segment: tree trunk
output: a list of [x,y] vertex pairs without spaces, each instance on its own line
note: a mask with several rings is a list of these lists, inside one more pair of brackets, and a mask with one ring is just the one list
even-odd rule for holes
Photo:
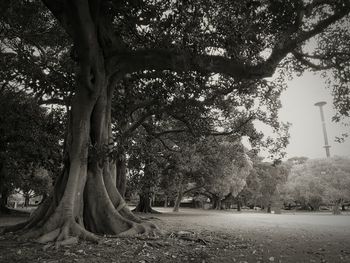
[[5,166],[1,160],[0,161],[0,214],[6,214],[10,213],[10,209],[8,208],[7,207],[7,203],[9,195],[10,194],[7,187],[5,185]]
[[3,187],[1,188],[0,197],[0,214],[6,214],[10,213],[10,209],[8,208],[7,207],[7,202],[9,195],[9,193],[5,187]]
[[268,204],[267,209],[267,213],[271,213],[271,204]]
[[167,208],[168,206],[168,197],[169,196],[165,195],[164,200],[164,208]]
[[173,212],[179,212],[179,210],[182,198],[183,198],[183,193],[182,189],[183,191],[182,187],[183,188],[181,184],[181,189],[178,189],[178,191],[176,199],[174,205]]
[[26,207],[26,209],[29,205],[30,199],[30,195],[26,194],[24,194],[25,202],[24,203],[24,207]]
[[237,211],[240,212],[241,210],[241,201],[239,197],[237,197]]
[[116,161],[116,185],[119,192],[123,198],[125,197],[126,187],[126,158],[125,153],[123,150],[118,153]]
[[183,174],[180,174],[179,178],[179,182],[178,186],[176,199],[174,205],[173,212],[179,212],[180,205],[183,197]]
[[338,200],[333,206],[332,211],[334,215],[340,215],[341,214],[341,210],[339,208],[340,203]]
[[311,211],[315,211],[314,207],[310,204],[308,204],[308,206]]
[[342,207],[341,211],[346,211],[345,205],[344,204],[340,207]]
[[153,182],[153,178],[154,174],[153,173],[150,169],[150,165],[152,161],[149,157],[145,162],[144,172],[144,176],[141,183],[142,185],[141,190],[139,194],[139,202],[135,209],[133,211],[137,212],[146,213],[161,213],[151,208],[152,207],[152,197],[153,191],[151,190],[154,186],[152,182]]
[[218,196],[213,196],[212,201],[213,199],[213,203],[212,208],[218,210],[222,209],[221,208],[221,198]]
[[137,206],[133,211],[137,212],[146,213],[159,213],[159,212],[153,209],[151,203],[152,198],[152,194],[148,191],[149,192],[144,192],[139,195],[139,202]]

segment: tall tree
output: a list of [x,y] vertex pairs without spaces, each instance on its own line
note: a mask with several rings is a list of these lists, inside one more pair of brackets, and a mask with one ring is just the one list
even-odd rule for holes
[[[41,242],[66,240],[70,236],[96,240],[96,234],[116,234],[127,235],[154,232],[155,226],[140,220],[129,211],[112,181],[109,159],[102,154],[110,143],[111,111],[112,94],[116,83],[125,75],[140,71],[191,71],[209,74],[217,73],[233,79],[237,84],[248,81],[263,83],[262,79],[273,75],[276,69],[287,56],[311,38],[322,33],[332,25],[337,25],[349,16],[350,4],[348,0],[326,1],[242,1],[233,5],[231,1],[223,0],[214,2],[210,0],[184,1],[142,1],[114,2],[102,0],[83,1],[79,0],[42,0],[72,40],[77,63],[75,93],[72,101],[71,116],[66,144],[65,173],[57,180],[54,193],[22,227],[28,230],[26,237],[38,238]],[[256,92],[260,85],[246,86],[236,85],[237,90],[244,93]],[[47,15],[47,24],[52,23],[52,18]]]

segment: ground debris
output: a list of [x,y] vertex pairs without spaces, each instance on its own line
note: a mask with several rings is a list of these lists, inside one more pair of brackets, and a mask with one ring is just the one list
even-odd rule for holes
[[[313,246],[311,241],[300,239],[298,235],[291,231],[283,235],[284,229],[269,229],[265,227],[261,229],[245,229],[236,224],[232,224],[232,229],[215,226],[211,228],[202,226],[205,219],[208,223],[215,222],[211,214],[202,220],[203,214],[199,216],[189,221],[189,217],[172,216],[160,215],[161,219],[158,225],[160,229],[165,231],[162,236],[155,237],[141,236],[132,237],[104,236],[99,244],[82,241],[76,244],[55,248],[55,243],[50,243],[45,245],[28,242],[20,242],[16,240],[16,235],[12,234],[0,235],[0,262],[12,263],[17,262],[27,262],[64,263],[73,262],[102,263],[106,262],[123,263],[147,263],[158,262],[181,263],[185,262],[204,263],[255,262],[281,262],[285,263],[304,262],[350,262],[350,251],[346,246],[349,236],[344,234],[344,238],[333,243],[319,235]],[[218,219],[227,214],[218,213]],[[322,236],[326,230],[322,228]],[[195,225],[200,219],[201,223]],[[231,216],[226,216],[232,221]]]

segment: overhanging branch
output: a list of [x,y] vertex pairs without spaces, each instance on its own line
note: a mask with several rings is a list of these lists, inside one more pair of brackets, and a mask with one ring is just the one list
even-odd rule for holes
[[326,66],[318,65],[314,63],[313,63],[305,58],[304,54],[294,51],[292,53],[295,58],[300,62],[305,65],[315,70],[324,70],[332,68],[333,66],[330,65]]
[[107,65],[109,69],[114,68],[121,70],[124,72],[129,73],[147,70],[168,70],[178,72],[191,71],[197,71],[205,73],[220,73],[239,79],[253,79],[271,76],[273,72],[257,66],[248,65],[241,61],[220,56],[200,54],[200,55],[187,52],[180,52],[170,49],[140,49],[142,50],[131,51],[115,52],[114,54],[110,54],[110,58]]

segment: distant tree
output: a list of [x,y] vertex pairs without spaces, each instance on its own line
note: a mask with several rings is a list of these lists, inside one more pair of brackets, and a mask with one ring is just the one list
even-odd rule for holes
[[138,137],[138,141],[134,141],[133,151],[131,151],[129,162],[129,186],[131,186],[132,190],[138,193],[139,197],[139,202],[134,210],[135,212],[150,213],[159,213],[151,207],[151,201],[155,193],[155,189],[158,187],[162,173],[166,166],[165,151],[159,143],[160,142],[153,141],[149,135],[145,134],[143,136],[139,135]]
[[297,165],[305,163],[308,159],[307,157],[291,157],[293,158],[289,158],[287,161],[288,164],[292,166],[295,165]]
[[172,163],[171,162],[172,167],[168,171],[172,176],[173,185],[175,185],[176,193],[176,197],[173,210],[175,212],[179,211],[181,201],[185,194],[189,195],[192,191],[199,190],[205,185],[206,179],[206,170],[203,157],[207,154],[211,154],[208,152],[203,152],[205,145],[208,141],[204,137],[200,138],[192,138],[190,137],[181,142],[177,144],[177,151],[172,153],[171,159]]
[[228,136],[216,137],[208,136],[210,137],[203,137],[191,144],[180,146],[180,150],[177,156],[177,160],[173,169],[176,175],[177,197],[175,202],[174,211],[178,211],[181,199],[186,194],[203,195],[209,197],[213,204],[213,208],[217,209],[221,209],[221,202],[224,197],[229,194],[236,195],[243,187],[245,183],[245,178],[248,174],[251,166],[250,161],[245,153],[245,149],[241,143],[239,143]]
[[240,144],[224,141],[219,143],[217,148],[218,152],[214,156],[206,157],[206,163],[208,163],[209,179],[205,185],[205,192],[209,194],[212,201],[214,209],[222,209],[222,200],[228,195],[236,197],[246,184],[246,179],[252,168],[252,163],[249,157],[247,156],[245,148]]
[[271,212],[271,206],[275,204],[275,202],[277,206],[281,200],[279,191],[281,186],[285,183],[288,177],[289,171],[289,166],[282,163],[275,164],[266,162],[263,162],[257,158],[253,161],[253,168],[250,174],[247,179],[247,185],[244,191],[251,199],[250,202],[254,204],[259,205],[266,209],[267,212]]
[[285,190],[290,199],[300,204],[304,207],[308,207],[312,210],[318,210],[321,204],[329,204],[333,205],[333,213],[336,214],[340,213],[339,208],[344,202],[350,200],[350,162],[349,158],[339,157],[335,157],[331,158],[310,160],[302,164],[294,166],[291,171],[291,173],[285,186]]

